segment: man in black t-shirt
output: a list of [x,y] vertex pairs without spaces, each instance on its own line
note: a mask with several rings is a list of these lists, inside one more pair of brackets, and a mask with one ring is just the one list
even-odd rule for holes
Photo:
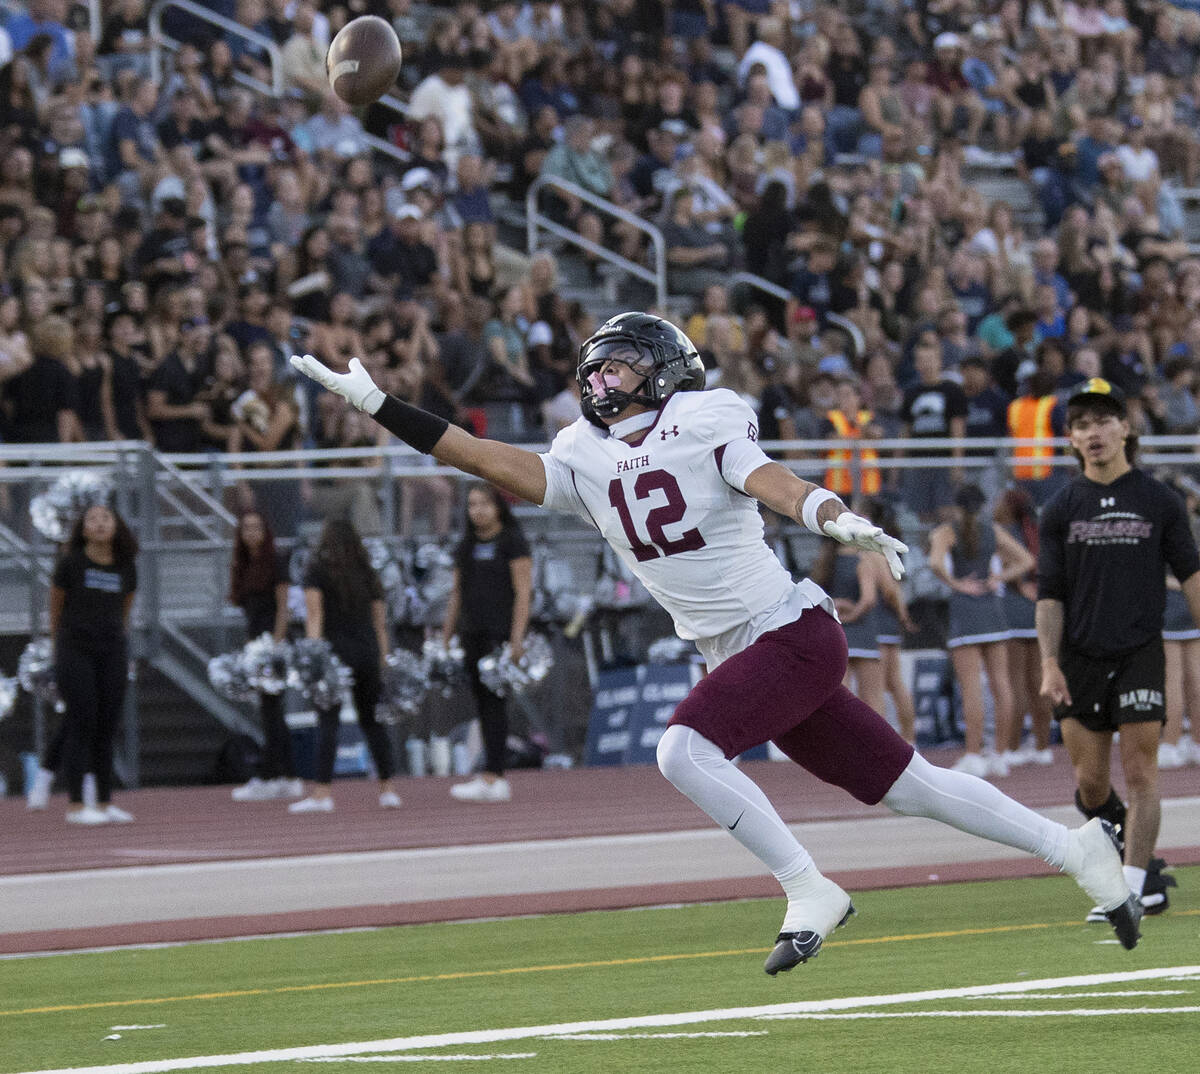
[[[965,436],[968,403],[961,385],[943,376],[941,342],[935,330],[927,327],[919,333],[913,352],[918,382],[906,390],[899,414],[905,437],[915,440],[926,439],[961,438]],[[909,506],[925,521],[936,521],[939,510],[951,503],[959,472],[942,467],[904,469],[904,497]],[[910,450],[905,453],[912,456],[944,455],[940,452]],[[955,458],[962,458],[963,448],[953,448],[950,454]]]
[[[1087,817],[1102,817],[1124,829],[1126,880],[1148,914],[1166,909],[1169,878],[1163,878],[1152,858],[1161,817],[1157,780],[1157,752],[1164,719],[1164,654],[1162,640],[1166,568],[1179,579],[1193,617],[1200,623],[1200,560],[1182,502],[1169,488],[1132,465],[1136,447],[1120,390],[1099,377],[1084,382],[1068,399],[1067,433],[1084,471],[1047,503],[1039,523],[1037,630],[1043,665],[1041,693],[1053,702],[1078,783],[1075,803]],[[1129,796],[1128,811],[1111,787],[1110,756],[1114,733],[1120,731],[1120,758]]]
[[206,318],[192,318],[184,321],[180,330],[180,342],[178,348],[166,356],[147,379],[146,415],[152,427],[156,449],[167,452],[192,452],[206,450],[207,444],[201,425],[211,416],[209,404],[197,398],[208,372],[206,357],[212,330]]

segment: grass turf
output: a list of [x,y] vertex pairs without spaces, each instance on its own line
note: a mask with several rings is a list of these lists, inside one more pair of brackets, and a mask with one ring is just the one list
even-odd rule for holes
[[[1200,868],[1180,869],[1172,912],[1145,922],[1143,943],[1131,954],[1116,946],[1107,927],[1081,923],[1087,903],[1068,879],[1052,878],[855,892],[859,916],[827,943],[819,959],[773,980],[760,969],[783,910],[781,899],[457,924],[8,960],[0,968],[0,1074],[437,1034],[897,993],[1200,964],[1200,911],[1192,908]],[[1200,1013],[1042,1016],[1039,1012],[1200,1006],[1200,979],[1182,982],[1150,981],[1065,990],[1071,992],[1143,991],[1154,995],[943,999],[846,1011],[856,1018],[786,1020],[739,1018],[639,1029],[614,1040],[523,1039],[451,1045],[417,1055],[521,1055],[529,1058],[469,1062],[469,1070],[502,1061],[503,1069],[566,1074],[606,1071],[804,1071],[925,1072],[938,1070],[1091,1072],[1133,1056],[1159,1074],[1192,1074],[1200,1054]],[[273,1062],[220,1067],[231,1074],[285,1070],[358,1071],[396,1066],[404,1052],[377,1056],[367,1047],[359,1060]],[[1024,1017],[972,1016],[970,1010],[1025,1011]],[[916,1017],[917,1012],[948,1011],[954,1016]],[[163,1028],[114,1030],[114,1026],[159,1025]],[[662,1036],[699,1033],[747,1036]]]

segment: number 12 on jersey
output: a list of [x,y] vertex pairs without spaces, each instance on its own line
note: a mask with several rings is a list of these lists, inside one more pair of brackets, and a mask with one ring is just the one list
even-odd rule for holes
[[665,527],[681,523],[688,507],[675,477],[667,471],[659,469],[640,473],[632,485],[636,501],[647,501],[655,492],[662,492],[666,502],[652,508],[646,513],[644,525],[649,541],[643,540],[635,524],[622,480],[616,477],[610,482],[608,490],[610,504],[617,513],[623,529],[638,562],[669,556],[705,547],[705,541],[696,527],[688,529],[675,539],[667,536]]

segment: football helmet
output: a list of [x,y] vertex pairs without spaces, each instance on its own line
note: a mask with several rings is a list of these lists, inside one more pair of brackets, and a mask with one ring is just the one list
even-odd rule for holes
[[[634,403],[655,409],[677,391],[696,391],[705,388],[705,369],[696,347],[685,333],[665,319],[648,313],[628,312],[609,319],[582,345],[577,372],[583,414],[594,425],[606,429],[604,418],[612,418]],[[634,391],[623,391],[606,382],[601,370],[611,361],[625,364],[645,378]]]

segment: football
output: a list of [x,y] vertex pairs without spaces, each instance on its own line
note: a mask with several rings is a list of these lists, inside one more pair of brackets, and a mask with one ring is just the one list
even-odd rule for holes
[[390,24],[380,17],[369,15],[352,19],[335,36],[328,51],[326,64],[329,81],[334,93],[345,102],[355,107],[367,105],[377,100],[393,87],[401,69],[402,53],[399,39]]

